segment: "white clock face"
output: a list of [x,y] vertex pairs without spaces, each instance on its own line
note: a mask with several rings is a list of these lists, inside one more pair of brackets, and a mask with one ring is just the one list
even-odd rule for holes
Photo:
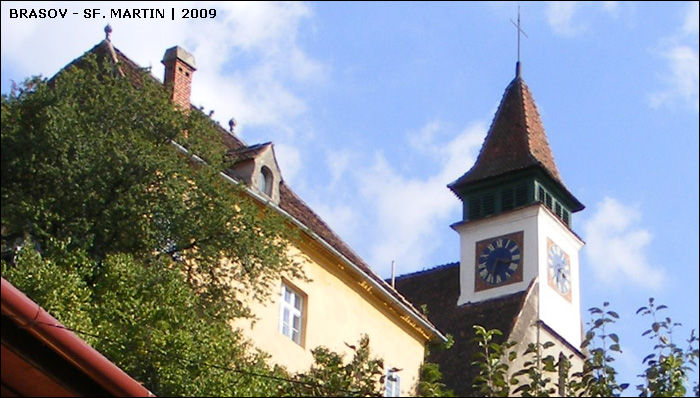
[[563,295],[567,295],[571,290],[571,274],[569,256],[560,248],[554,244],[550,244],[548,252],[548,273],[550,282],[557,291]]

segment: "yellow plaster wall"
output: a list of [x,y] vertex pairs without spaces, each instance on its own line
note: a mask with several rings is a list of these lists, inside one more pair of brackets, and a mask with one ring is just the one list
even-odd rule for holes
[[369,335],[372,355],[384,359],[386,368],[396,367],[400,369],[402,395],[413,395],[413,389],[418,380],[419,367],[423,360],[425,338],[399,318],[385,303],[377,299],[377,295],[367,292],[349,270],[327,253],[314,247],[313,242],[300,245],[303,249],[293,248],[291,255],[298,260],[310,281],[292,280],[288,282],[306,295],[304,320],[305,324],[302,345],[297,344],[279,331],[279,305],[282,279],[275,286],[270,301],[264,304],[254,303],[250,305],[257,318],[253,323],[249,320],[235,322],[235,326],[240,327],[258,348],[271,354],[274,362],[284,366],[291,371],[307,371],[313,361],[311,349],[323,345],[334,351],[345,353],[346,360],[352,358],[352,352],[344,343],[357,344],[363,332]]

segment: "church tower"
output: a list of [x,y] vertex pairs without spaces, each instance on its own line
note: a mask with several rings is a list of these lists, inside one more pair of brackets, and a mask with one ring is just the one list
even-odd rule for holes
[[460,234],[460,292],[457,306],[484,302],[533,288],[537,298],[533,316],[573,347],[579,347],[581,342],[581,329],[579,252],[584,242],[572,231],[572,213],[582,210],[583,206],[566,187],[558,171],[533,96],[522,78],[519,61],[516,66],[516,76],[507,87],[475,164],[468,172],[447,186],[463,201],[463,220],[451,226]]

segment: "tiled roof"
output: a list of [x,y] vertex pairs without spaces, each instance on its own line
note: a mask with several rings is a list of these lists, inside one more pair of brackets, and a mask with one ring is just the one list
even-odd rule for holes
[[280,185],[280,207],[290,215],[299,221],[308,228],[361,270],[368,277],[385,288],[394,298],[412,310],[416,316],[428,321],[428,318],[418,311],[411,301],[406,298],[373,271],[371,267],[342,240],[316,213],[283,182]]
[[254,159],[272,143],[267,141],[267,143],[257,144],[245,147],[245,146],[237,148],[232,148],[227,151],[227,156],[235,162],[246,160]]
[[230,151],[234,151],[241,148],[245,148],[247,145],[241,140],[233,134],[227,131],[217,123],[214,123],[221,134],[222,142]]
[[536,104],[528,87],[519,75],[508,85],[475,164],[469,171],[450,185],[451,188],[502,174],[535,166],[541,167],[557,182],[564,186],[555,163]]
[[[363,261],[305,202],[294,193],[290,187],[281,180],[280,185],[280,202],[279,207],[304,225],[312,232],[360,269],[366,276],[381,286],[395,299],[432,327],[429,321],[405,298],[375,273],[368,264]],[[226,130],[217,123],[212,123],[221,133],[222,142],[228,149],[227,154],[237,156],[255,156],[271,143],[258,144],[250,146],[234,135]],[[137,72],[143,69],[114,47],[112,47],[118,58],[123,71],[138,86],[141,75]],[[99,56],[109,55],[111,44],[104,40],[90,50],[86,54],[92,52]],[[79,64],[82,56],[70,63],[69,65]],[[192,111],[199,111],[193,106]],[[155,77],[148,75],[156,81]]]
[[[296,219],[301,222],[345,257],[360,268],[377,282],[381,282],[387,288],[393,291],[389,285],[375,274],[369,266],[337,235],[330,228],[302,199],[297,196],[289,186],[282,182],[280,186],[280,207]],[[403,298],[394,291],[396,297],[405,302]]]
[[[66,69],[71,66],[80,66],[86,54],[92,53],[96,55],[99,62],[100,61],[106,59],[112,60],[113,54],[119,59],[119,64],[115,66],[121,75],[130,79],[137,87],[141,87],[141,71],[148,70],[148,68],[143,68],[132,61],[122,53],[111,45],[107,40],[103,40],[85,53],[68,64],[64,69]],[[159,81],[148,74],[146,75],[149,76],[155,81]]]
[[478,392],[472,389],[473,378],[478,374],[478,369],[472,365],[477,347],[471,340],[475,335],[472,326],[477,324],[489,329],[499,329],[505,337],[510,334],[525,299],[528,290],[478,303],[473,303],[457,306],[460,290],[459,263],[451,263],[428,270],[397,277],[395,281],[396,289],[418,307],[426,305],[428,318],[441,332],[452,334],[455,344],[448,350],[431,350],[428,361],[439,364],[443,377],[443,382],[459,396],[478,396]]

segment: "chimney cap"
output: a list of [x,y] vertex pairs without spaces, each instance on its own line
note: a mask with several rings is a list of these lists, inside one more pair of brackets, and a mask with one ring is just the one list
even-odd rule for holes
[[196,70],[195,60],[193,55],[181,47],[179,46],[175,46],[166,50],[165,54],[162,61],[163,64],[166,64],[170,61],[177,59],[181,60],[183,62],[193,70]]

